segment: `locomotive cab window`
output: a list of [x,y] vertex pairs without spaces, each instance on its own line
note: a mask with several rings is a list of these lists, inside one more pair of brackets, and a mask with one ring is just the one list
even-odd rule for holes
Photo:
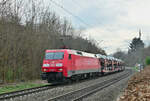
[[70,53],[68,58],[69,58],[70,61],[71,59],[71,55]]
[[50,52],[45,54],[45,58],[46,60],[50,59],[51,60],[55,59],[55,60],[59,59],[63,59],[64,57],[64,53],[62,52]]

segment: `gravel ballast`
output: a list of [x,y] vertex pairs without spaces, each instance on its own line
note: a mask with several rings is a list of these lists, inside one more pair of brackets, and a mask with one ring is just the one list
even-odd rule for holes
[[131,76],[129,76],[129,77],[122,80],[104,89],[88,97],[82,100],[85,101],[117,101],[119,94],[120,96],[126,87],[127,87],[128,81],[129,80]]

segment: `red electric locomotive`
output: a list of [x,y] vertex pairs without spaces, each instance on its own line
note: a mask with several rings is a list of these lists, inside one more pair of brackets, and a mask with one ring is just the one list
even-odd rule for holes
[[68,80],[73,80],[84,77],[84,78],[87,77],[94,75],[99,75],[97,74],[101,73],[101,66],[99,60],[95,55],[95,54],[88,53],[80,51],[67,49],[60,49],[56,50],[46,50],[45,55],[45,57],[43,61],[42,72],[42,79],[49,81],[47,82],[52,82]]

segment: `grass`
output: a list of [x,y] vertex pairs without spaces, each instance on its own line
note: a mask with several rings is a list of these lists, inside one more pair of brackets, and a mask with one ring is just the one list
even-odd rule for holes
[[5,93],[16,91],[30,88],[42,86],[46,85],[47,84],[43,84],[29,83],[20,83],[22,84],[10,85],[2,87],[0,87],[0,94]]
[[137,68],[136,66],[132,68],[133,70],[138,71],[138,66]]

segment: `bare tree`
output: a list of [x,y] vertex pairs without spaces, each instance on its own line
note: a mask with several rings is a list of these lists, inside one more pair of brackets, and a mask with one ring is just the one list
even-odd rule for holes
[[[42,65],[42,61],[44,57],[44,53],[46,49],[56,49],[61,48],[64,44],[69,48],[74,49],[81,50],[94,53],[100,53],[104,54],[105,52],[100,48],[99,48],[97,44],[91,40],[88,40],[84,38],[80,35],[79,31],[75,31],[70,22],[69,22],[65,19],[63,20],[58,17],[54,12],[50,12],[49,10],[50,6],[45,8],[42,2],[41,1],[31,0],[1,0],[0,3],[0,8],[1,6],[0,13],[0,79],[4,82],[12,82],[28,80],[36,79],[40,78],[41,67]],[[63,41],[60,38],[65,37]]]

